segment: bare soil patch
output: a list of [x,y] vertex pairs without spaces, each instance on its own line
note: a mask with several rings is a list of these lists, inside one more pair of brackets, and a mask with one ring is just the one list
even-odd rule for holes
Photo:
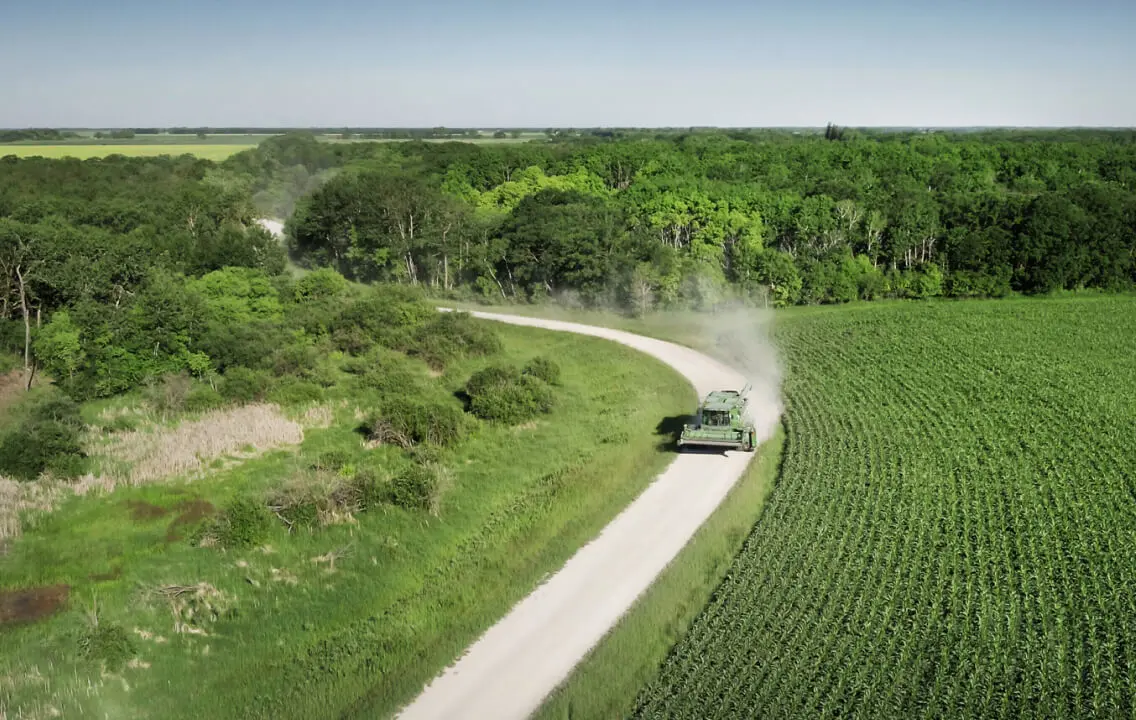
[[0,591],[0,627],[22,623],[33,622],[51,615],[61,608],[69,597],[70,587],[62,584],[58,585],[10,591]]
[[167,514],[168,510],[159,506],[144,501],[136,500],[129,500],[125,503],[131,510],[132,519],[139,522],[143,522],[159,518]]
[[216,509],[212,503],[201,499],[194,499],[180,502],[173,507],[181,512],[171,523],[167,531],[166,538],[167,542],[173,542],[183,539],[183,533],[185,529],[215,513]]

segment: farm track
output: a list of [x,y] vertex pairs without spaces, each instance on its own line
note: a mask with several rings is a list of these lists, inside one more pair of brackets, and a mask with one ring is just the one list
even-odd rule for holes
[[[667,469],[596,537],[481,637],[455,664],[440,675],[398,716],[407,720],[457,717],[506,719],[528,717],[621,617],[681,549],[732,488],[754,456],[748,452],[678,455]],[[635,348],[670,365],[690,381],[700,397],[717,388],[741,388],[747,381],[740,373],[690,348],[607,328],[518,316],[473,312],[477,317],[514,324],[602,337]],[[767,408],[775,417],[777,408]]]

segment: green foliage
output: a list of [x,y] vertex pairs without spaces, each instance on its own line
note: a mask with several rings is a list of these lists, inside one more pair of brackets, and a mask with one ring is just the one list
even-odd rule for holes
[[540,414],[550,412],[555,402],[553,391],[545,381],[532,374],[525,374],[514,367],[502,365],[494,365],[473,374],[467,382],[466,391],[470,399],[470,412],[481,419],[512,425],[527,421]]
[[35,354],[45,372],[61,382],[71,381],[77,372],[81,370],[86,361],[79,329],[74,323],[66,310],[60,310],[37,332],[34,343]]
[[389,503],[408,510],[427,510],[436,514],[445,477],[445,471],[442,466],[434,464],[428,465],[412,464],[393,478],[387,485],[384,500]]
[[479,320],[464,312],[442,312],[420,328],[410,354],[422,359],[435,369],[442,369],[455,360],[471,357],[483,357],[500,352],[502,346],[499,336],[488,321]]
[[119,624],[99,622],[82,635],[79,641],[79,652],[82,657],[100,664],[109,672],[116,673],[123,669],[126,663],[138,654],[138,646],[130,633]]
[[30,399],[20,410],[24,415],[0,440],[0,475],[5,475],[24,481],[34,480],[45,471],[62,478],[73,478],[83,473],[85,456],[81,443],[81,432],[83,425],[77,404],[65,396],[51,394]]
[[267,539],[277,520],[262,500],[246,496],[241,496],[228,503],[211,530],[221,547],[228,549],[245,548],[261,544]]
[[473,424],[454,399],[430,395],[421,397],[411,396],[385,398],[364,424],[371,440],[406,447],[425,443],[444,447],[453,445],[465,438],[473,431]]
[[377,344],[392,349],[405,350],[414,346],[415,339],[423,327],[436,318],[437,311],[424,301],[424,296],[420,290],[399,285],[381,285],[370,288],[361,296],[346,306],[332,322],[331,329],[336,346],[343,351],[353,354],[361,354]]
[[186,394],[184,405],[185,410],[191,412],[201,412],[216,409],[226,404],[226,398],[216,389],[209,385],[197,384]]
[[285,406],[309,404],[322,401],[325,396],[323,388],[319,385],[310,381],[292,377],[286,377],[273,384],[266,397],[271,401]]
[[422,394],[429,381],[422,365],[399,352],[382,347],[373,347],[366,355],[348,360],[343,368],[356,376],[355,383],[358,387],[377,391],[382,397],[393,397]]
[[223,397],[230,400],[245,403],[256,401],[264,398],[272,384],[271,376],[265,371],[257,371],[238,366],[230,369],[226,372],[223,378],[220,391]]
[[550,358],[543,356],[539,356],[530,360],[522,369],[522,374],[534,377],[539,379],[550,385],[560,385],[560,380],[561,368],[555,361]]
[[249,268],[225,267],[188,282],[187,288],[203,298],[206,316],[209,322],[226,327],[258,321],[279,320],[283,312],[276,289],[272,285],[270,277],[262,271]]

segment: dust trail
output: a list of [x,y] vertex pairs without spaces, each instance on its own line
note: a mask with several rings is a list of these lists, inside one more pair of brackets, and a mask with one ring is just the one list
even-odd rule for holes
[[749,418],[755,427],[759,442],[772,437],[783,410],[781,391],[783,377],[780,360],[770,333],[773,311],[735,304],[708,312],[698,313],[699,346],[707,353],[743,374],[750,385],[747,393]]

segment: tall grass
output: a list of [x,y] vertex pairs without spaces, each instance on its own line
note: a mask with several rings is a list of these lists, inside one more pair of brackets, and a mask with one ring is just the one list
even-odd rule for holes
[[[390,444],[367,449],[360,422],[373,410],[365,393],[331,396],[321,411],[329,426],[305,430],[301,441],[216,470],[199,461],[194,479],[123,485],[108,493],[69,497],[51,514],[36,516],[0,563],[0,588],[70,584],[71,609],[35,624],[0,631],[0,674],[51,665],[49,687],[26,682],[7,696],[8,708],[52,705],[66,716],[306,718],[385,715],[409,699],[548,573],[555,570],[635,497],[671,459],[656,432],[660,419],[686,413],[695,399],[688,384],[663,364],[607,341],[527,328],[500,327],[504,348],[497,356],[450,363],[437,381],[448,393],[459,393],[472,373],[498,361],[520,368],[539,356],[556,358],[561,368],[555,406],[535,423],[512,426],[478,421],[478,430],[458,446],[433,449],[417,460]],[[445,467],[448,474],[418,510],[387,502],[363,509],[338,478],[357,478],[372,471],[381,481],[419,463]],[[243,498],[264,499],[292,522],[277,521],[249,547],[194,547],[192,530]],[[166,641],[139,640],[137,660],[107,680],[77,649],[86,610],[96,605],[104,620]],[[231,599],[233,610],[212,620],[204,635],[175,631],[176,618],[161,588],[199,587],[202,582]],[[137,439],[130,447],[151,448],[120,457],[167,457],[147,477],[195,466],[191,454],[173,447],[173,427],[156,429],[163,453]],[[231,447],[234,441],[223,438],[201,449]],[[314,522],[306,522],[308,501],[315,506]]]

